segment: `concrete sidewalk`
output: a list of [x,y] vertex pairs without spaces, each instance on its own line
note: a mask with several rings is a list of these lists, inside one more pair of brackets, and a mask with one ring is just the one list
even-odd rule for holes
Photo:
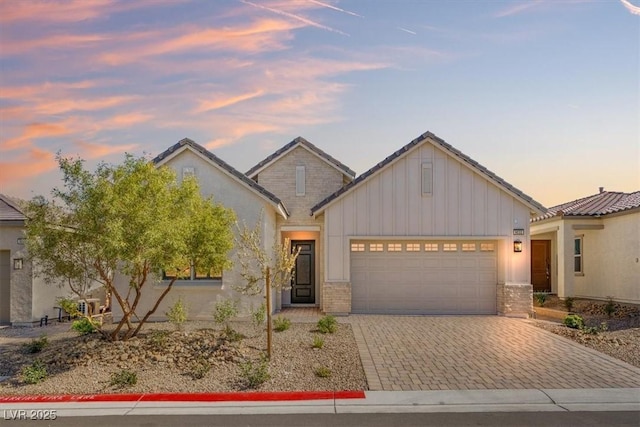
[[0,397],[0,407],[5,419],[17,419],[22,414],[28,417],[31,411],[55,411],[56,417],[122,415],[166,415],[255,414],[386,413],[471,412],[522,412],[579,411],[640,411],[640,388],[612,388],[608,389],[555,389],[416,391],[399,392],[377,391],[366,391],[363,398],[341,398],[339,393],[327,395],[316,398],[309,393],[310,399],[302,400],[259,400],[259,396],[253,400],[195,401],[198,395],[193,395],[194,400],[170,401],[163,400],[137,399],[132,394],[130,400],[103,402],[79,401],[61,402],[9,402]]

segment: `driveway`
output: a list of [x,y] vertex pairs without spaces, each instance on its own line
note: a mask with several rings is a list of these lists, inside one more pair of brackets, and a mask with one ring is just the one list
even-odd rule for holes
[[640,369],[531,325],[526,320],[492,316],[405,316],[351,315],[347,321],[352,325],[364,367],[370,390],[450,390],[495,389],[568,389],[591,388],[640,388]]

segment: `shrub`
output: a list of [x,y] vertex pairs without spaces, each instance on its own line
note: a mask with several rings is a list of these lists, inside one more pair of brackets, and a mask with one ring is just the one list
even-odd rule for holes
[[277,332],[282,332],[290,328],[291,324],[291,322],[289,318],[279,316],[273,319],[274,329]]
[[169,310],[166,314],[168,319],[171,323],[175,325],[176,329],[181,330],[183,323],[187,320],[188,310],[181,296],[177,301],[171,306]]
[[215,322],[220,325],[224,324],[229,322],[229,320],[238,314],[238,309],[235,302],[231,299],[227,299],[216,302],[213,313],[213,317]]
[[324,339],[322,336],[318,335],[314,335],[314,337],[312,347],[313,348],[321,349],[323,347],[324,343]]
[[565,307],[569,313],[570,312],[571,312],[573,308],[574,302],[574,298],[572,297],[566,297],[563,302]]
[[137,374],[134,372],[126,370],[120,370],[122,371],[114,372],[111,376],[110,381],[110,385],[119,388],[123,388],[137,384]]
[[41,337],[37,339],[32,339],[31,342],[23,344],[24,351],[31,354],[40,352],[45,347],[49,344],[46,335],[41,335]]
[[329,333],[334,333],[337,329],[337,321],[335,317],[331,315],[327,315],[320,319],[317,323],[317,327],[320,332],[324,334]]
[[245,361],[240,364],[241,375],[244,380],[247,387],[250,388],[256,388],[271,378],[268,371],[268,359],[263,356],[260,361],[255,363],[249,360]]
[[78,320],[75,320],[72,324],[72,329],[82,335],[85,335],[96,331],[96,327],[93,323],[89,318],[84,317]]
[[205,359],[201,358],[192,364],[189,374],[194,379],[200,379],[204,378],[211,368],[211,364]]
[[72,317],[77,317],[80,313],[78,309],[78,302],[68,298],[58,298],[57,300],[57,304],[67,313]]
[[155,348],[160,349],[164,348],[166,346],[169,334],[169,332],[164,330],[154,330],[149,334],[148,339],[149,343]]
[[45,366],[42,361],[36,359],[31,365],[23,367],[21,373],[22,379],[25,383],[30,384],[36,384],[42,381],[46,378],[48,374]]
[[328,367],[322,366],[318,366],[320,367],[315,368],[314,372],[316,376],[322,378],[326,378],[331,376],[331,371]]
[[226,337],[229,342],[237,342],[245,338],[245,337],[246,336],[241,333],[236,331],[228,325],[227,325],[224,330],[225,337]]
[[540,307],[543,307],[547,297],[547,294],[543,292],[536,292],[533,294],[534,298]]
[[604,310],[608,317],[611,318],[615,312],[616,310],[616,304],[613,299],[613,297],[608,297],[607,302],[604,306]]
[[570,328],[577,329],[583,329],[584,327],[584,322],[582,317],[576,314],[570,314],[565,317],[563,321],[564,325],[565,325]]
[[263,303],[256,309],[251,311],[251,319],[254,326],[254,327],[258,328],[262,326],[265,322],[266,318],[266,307],[264,303]]

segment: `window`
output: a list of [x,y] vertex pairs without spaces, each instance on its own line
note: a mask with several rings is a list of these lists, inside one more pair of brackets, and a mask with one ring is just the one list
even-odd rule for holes
[[415,252],[420,251],[420,244],[418,243],[408,243],[406,246],[406,251],[411,252]]
[[422,171],[422,196],[431,196],[433,192],[433,168],[431,163],[423,163],[421,173]]
[[438,250],[438,244],[436,243],[425,243],[425,251],[430,252],[437,252]]
[[304,196],[305,194],[305,166],[296,166],[296,196]]
[[382,252],[383,250],[383,244],[381,243],[373,243],[369,244],[369,251],[372,252]]
[[574,239],[574,273],[583,273],[583,264],[582,260],[583,250],[583,237],[579,236]]
[[476,251],[476,244],[474,243],[462,243],[462,251]]
[[391,252],[397,252],[402,251],[402,244],[398,243],[389,243],[387,247],[388,251]]
[[184,179],[188,177],[195,177],[195,168],[193,167],[183,167],[182,170],[182,178]]
[[486,252],[491,252],[495,251],[495,245],[492,243],[481,243],[480,248],[481,251]]
[[190,266],[185,266],[178,268],[171,268],[163,271],[163,280],[169,280],[175,278],[177,275],[179,280],[222,280],[222,269],[218,268],[197,268],[194,263]]
[[453,243],[445,243],[443,246],[443,250],[446,251],[457,251],[457,244]]
[[351,251],[354,252],[364,252],[365,250],[365,244],[363,243],[351,243]]

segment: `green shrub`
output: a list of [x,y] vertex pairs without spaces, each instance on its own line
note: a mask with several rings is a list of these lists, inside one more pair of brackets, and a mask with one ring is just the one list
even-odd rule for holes
[[72,317],[76,317],[81,314],[78,309],[78,302],[68,298],[61,298],[61,297],[57,299],[57,304],[67,313]]
[[320,332],[324,334],[330,333],[334,333],[337,329],[337,321],[335,317],[331,315],[327,315],[320,319],[317,323],[317,327]]
[[566,297],[563,302],[565,307],[569,313],[570,312],[571,312],[573,308],[574,302],[574,298],[572,297]]
[[547,293],[543,292],[536,292],[533,294],[534,298],[540,307],[543,307],[547,297]]
[[111,376],[110,381],[110,385],[119,388],[123,388],[137,384],[137,374],[134,372],[126,370],[120,370],[122,371],[114,372]]
[[168,319],[171,323],[175,325],[176,329],[181,330],[183,323],[187,321],[188,312],[187,308],[181,296],[177,301],[171,306],[169,310],[166,314]]
[[608,317],[611,318],[615,312],[616,310],[616,304],[613,299],[613,297],[608,297],[607,302],[604,307],[604,310]]
[[213,316],[215,322],[220,325],[228,323],[230,319],[238,314],[238,309],[235,302],[230,299],[226,299],[216,302],[214,307]]
[[313,348],[321,349],[323,347],[324,343],[324,339],[322,336],[318,335],[314,335],[314,337],[312,347]]
[[577,329],[583,329],[584,327],[584,322],[582,317],[576,314],[570,314],[565,317],[563,321],[564,325],[565,325],[570,328]]
[[96,331],[96,327],[92,321],[88,318],[84,317],[82,319],[76,320],[72,323],[72,329],[82,335],[85,335]]
[[249,360],[245,361],[240,364],[241,376],[243,378],[247,388],[257,388],[265,382],[269,380],[270,376],[268,370],[268,359],[263,356],[260,361],[255,363]]
[[316,376],[322,378],[326,378],[331,376],[331,371],[328,367],[322,366],[315,368],[314,372]]
[[274,330],[277,332],[282,332],[290,328],[291,324],[291,320],[285,317],[279,316],[273,319]]
[[194,379],[200,379],[204,378],[211,368],[211,364],[205,359],[201,358],[192,364],[189,374]]
[[42,361],[36,359],[31,365],[23,367],[21,372],[22,380],[27,384],[36,384],[46,379],[48,374],[45,366]]
[[48,340],[46,335],[42,335],[37,339],[32,339],[31,342],[23,344],[24,351],[31,354],[41,352],[48,344]]
[[256,309],[251,311],[251,316],[252,324],[257,328],[261,327],[265,323],[266,317],[266,307],[264,303],[263,303]]
[[236,331],[228,325],[227,325],[223,331],[226,338],[229,342],[237,342],[245,338],[245,337],[246,336],[241,333]]
[[168,340],[169,332],[164,330],[153,330],[148,336],[148,340],[151,345],[152,346],[157,349],[163,349],[166,345]]

